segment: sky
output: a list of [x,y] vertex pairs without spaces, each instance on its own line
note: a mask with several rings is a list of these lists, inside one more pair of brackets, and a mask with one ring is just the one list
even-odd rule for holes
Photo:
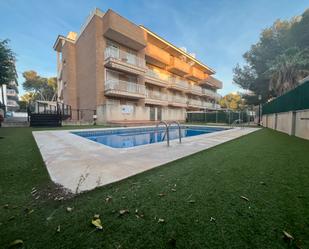
[[10,39],[10,45],[17,56],[17,69],[20,94],[23,94],[22,85],[23,79],[22,72],[29,70],[36,70],[41,76],[48,77],[56,76],[56,53],[53,49],[53,44],[59,34],[65,35],[70,31],[79,31],[91,11],[96,7],[104,11],[110,8],[136,24],[141,24],[175,45],[186,48],[188,52],[196,54],[196,58],[217,71],[215,77],[223,82],[223,89],[218,92],[224,94],[241,90],[232,82],[233,70],[237,63],[244,64],[242,55],[249,50],[251,45],[257,42],[261,31],[270,26],[276,19],[289,19],[294,16],[302,14],[309,5],[309,0],[183,0],[126,0],[9,0],[0,0],[0,39]]

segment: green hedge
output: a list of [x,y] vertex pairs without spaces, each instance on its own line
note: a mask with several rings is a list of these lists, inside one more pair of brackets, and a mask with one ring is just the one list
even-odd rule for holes
[[270,102],[263,105],[262,108],[262,113],[264,114],[268,114],[284,112],[300,110],[309,109],[309,81],[306,81],[306,82],[300,85],[294,89],[279,97]]

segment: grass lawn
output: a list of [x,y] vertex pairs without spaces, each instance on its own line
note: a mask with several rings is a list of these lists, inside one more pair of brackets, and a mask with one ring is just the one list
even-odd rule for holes
[[[59,200],[31,194],[33,186],[43,192],[51,185],[49,177],[31,133],[32,128],[0,128],[0,175],[0,248],[6,248],[13,240],[20,239],[24,241],[24,248],[146,248],[238,248],[256,248],[261,249],[272,248],[309,248],[309,141],[304,140],[266,129],[254,133],[127,179],[80,195],[68,200]],[[103,231],[96,230],[90,223],[94,214],[99,214],[104,227]],[[283,230],[293,235],[294,239],[291,244],[283,239]],[[128,213],[119,216],[119,210],[128,209]],[[68,212],[66,207],[72,207],[74,211]],[[106,202],[107,196],[111,196],[110,201]],[[56,231],[60,224],[60,232]]]

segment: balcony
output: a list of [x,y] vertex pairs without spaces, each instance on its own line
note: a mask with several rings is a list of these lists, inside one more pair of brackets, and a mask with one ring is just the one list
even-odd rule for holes
[[187,107],[187,99],[183,97],[179,96],[172,95],[168,95],[168,105],[176,107],[183,107],[183,108]]
[[203,71],[199,70],[198,68],[192,67],[191,66],[190,73],[186,75],[185,76],[185,77],[191,80],[196,81],[204,80],[205,79],[205,75]]
[[164,93],[163,93],[156,91],[150,91],[146,90],[146,95],[145,104],[159,105],[166,106],[168,105],[167,95]]
[[202,101],[202,107],[205,109],[216,110],[221,109],[221,106],[215,103],[208,102],[204,101]]
[[150,63],[159,67],[163,68],[170,63],[170,57],[169,53],[158,47],[149,43],[148,42],[146,49],[146,60]]
[[171,56],[170,59],[170,64],[167,68],[167,70],[178,75],[182,76],[186,75],[190,73],[190,65],[185,62],[181,60],[176,57]]
[[208,97],[212,98],[213,99],[221,99],[221,95],[211,90],[203,88],[202,91],[202,95]]
[[194,95],[202,96],[203,92],[202,93],[202,88],[200,86],[189,84],[189,87],[187,91],[186,89],[186,93]]
[[197,99],[188,99],[188,107],[197,108],[202,108],[202,101]]
[[209,76],[207,77],[199,83],[201,84],[199,85],[207,85],[217,89],[221,89],[222,87],[222,82],[218,80],[211,76]]
[[134,74],[139,75],[144,75],[146,71],[145,61],[144,59],[137,56],[124,50],[118,49],[114,47],[107,47],[105,50],[104,54],[105,58],[105,66],[109,68]]
[[125,81],[120,80],[116,80],[112,79],[114,80],[107,80],[105,84],[105,88],[104,92],[106,96],[112,96],[123,97],[127,98],[140,99],[145,98],[145,86],[143,85]]
[[7,92],[7,96],[16,96],[17,95],[15,90],[13,89],[7,89],[6,92]]
[[167,87],[168,85],[168,76],[164,77],[161,74],[150,69],[148,69],[145,75],[145,82],[148,83],[158,86],[163,87]]
[[146,42],[143,30],[139,27],[111,10],[108,10],[103,17],[103,24],[104,22],[103,31],[103,35],[108,38],[114,41],[126,46],[135,50],[140,50],[146,47]]
[[7,106],[10,107],[18,107],[19,105],[18,106],[17,101],[13,100],[7,100]]
[[170,77],[169,79],[169,83],[168,88],[180,91],[187,91],[189,89],[189,85],[187,81],[179,79],[174,77]]

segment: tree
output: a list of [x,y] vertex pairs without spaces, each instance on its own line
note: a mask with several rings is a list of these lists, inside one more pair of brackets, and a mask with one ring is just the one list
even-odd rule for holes
[[4,102],[4,98],[3,87],[4,84],[8,84],[13,81],[17,82],[17,75],[15,65],[16,60],[15,55],[9,46],[9,40],[5,39],[7,40],[0,40],[0,85],[2,88],[2,103]]
[[35,94],[32,92],[26,92],[25,94],[20,97],[21,101],[23,101],[29,104],[30,102],[35,101]]
[[56,100],[57,94],[57,81],[56,77],[47,78],[39,76],[37,72],[30,70],[32,71],[27,71],[23,73],[23,77],[25,78],[25,82],[23,84],[23,89],[31,93],[32,94],[24,97],[29,97],[33,100],[54,101]]
[[281,95],[285,92],[291,90],[297,86],[299,81],[309,74],[309,49],[300,50],[300,49],[296,47],[289,49],[282,54],[277,57],[273,64],[268,67],[270,67],[269,71],[270,75],[270,90],[277,94]]
[[222,108],[225,108],[233,110],[242,110],[244,107],[244,102],[241,95],[237,93],[232,93],[228,94],[219,100],[219,103]]
[[251,46],[250,50],[243,55],[246,63],[242,67],[238,65],[233,70],[234,73],[233,82],[241,87],[254,93],[255,97],[251,95],[243,96],[247,101],[248,104],[257,104],[259,101],[257,96],[262,95],[262,102],[274,97],[279,96],[285,91],[295,87],[301,77],[308,75],[304,67],[308,66],[308,58],[305,50],[309,48],[309,10],[306,10],[301,16],[297,16],[288,21],[277,20],[271,27],[262,31],[259,41],[255,44]]

